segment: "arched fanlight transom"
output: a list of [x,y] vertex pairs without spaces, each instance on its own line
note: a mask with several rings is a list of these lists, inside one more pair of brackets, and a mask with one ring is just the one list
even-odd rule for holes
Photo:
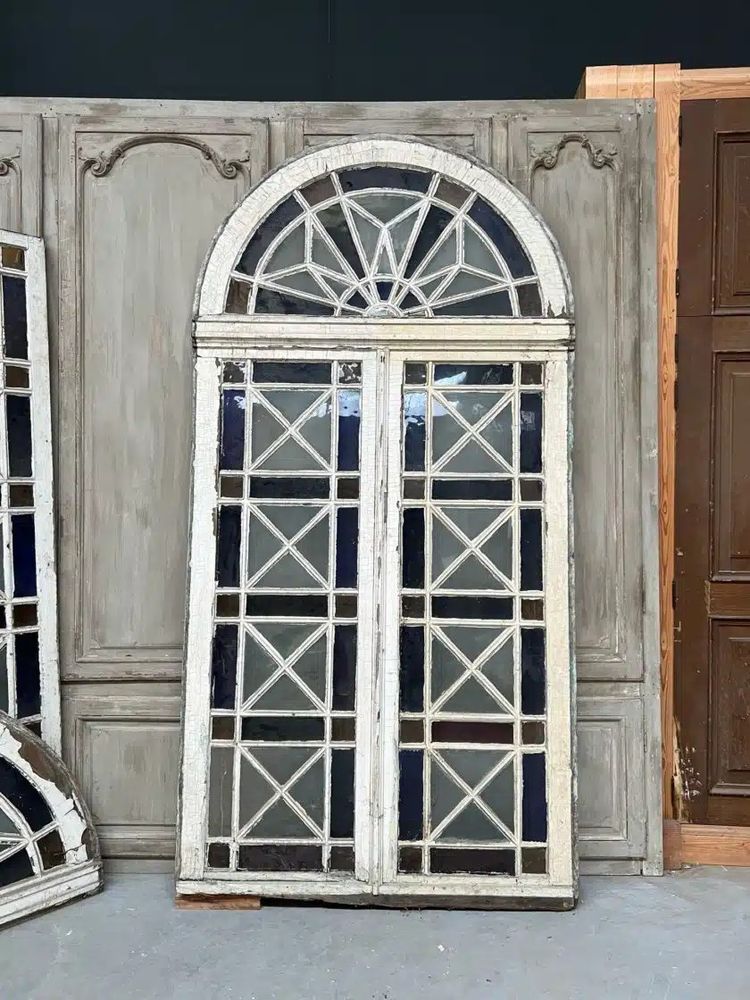
[[343,143],[307,154],[280,168],[252,191],[226,223],[211,251],[200,290],[199,313],[210,313],[336,317],[544,317],[570,314],[569,282],[554,239],[531,205],[507,182],[470,160],[411,140],[377,139]]

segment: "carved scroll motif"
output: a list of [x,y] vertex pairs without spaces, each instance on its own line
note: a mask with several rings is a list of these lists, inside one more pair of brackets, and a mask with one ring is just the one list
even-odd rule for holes
[[235,179],[250,160],[249,150],[242,157],[227,159],[222,157],[206,143],[190,136],[167,134],[150,134],[130,137],[107,152],[102,151],[94,157],[89,157],[83,160],[83,172],[89,169],[93,176],[102,177],[107,175],[124,154],[135,147],[160,143],[185,145],[197,149],[203,157],[211,162],[221,176],[227,179]]
[[19,159],[19,154],[7,157],[0,158],[0,176],[7,176],[11,170],[18,172],[18,166],[15,161]]
[[598,147],[593,144],[590,137],[582,133],[567,133],[562,135],[556,144],[542,150],[532,147],[531,154],[531,167],[532,171],[538,167],[550,170],[556,166],[561,152],[568,144],[573,143],[579,144],[588,154],[591,165],[596,169],[600,169],[606,166],[614,166],[614,159],[617,154],[617,150],[614,146]]

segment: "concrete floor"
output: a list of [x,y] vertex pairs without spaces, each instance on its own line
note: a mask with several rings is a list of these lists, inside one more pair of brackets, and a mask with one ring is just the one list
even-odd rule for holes
[[591,877],[582,880],[582,901],[574,913],[405,912],[272,906],[258,912],[176,911],[171,878],[159,875],[111,876],[103,894],[0,931],[0,997],[4,1000],[169,1000],[277,1000],[409,1000],[422,996],[437,1000],[537,998],[718,998],[730,1000],[750,998],[750,869],[705,869],[654,879]]

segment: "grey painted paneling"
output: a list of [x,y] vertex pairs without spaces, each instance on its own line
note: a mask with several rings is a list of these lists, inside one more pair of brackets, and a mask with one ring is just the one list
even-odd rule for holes
[[[532,197],[560,242],[573,276],[577,325],[575,463],[577,621],[579,694],[581,854],[597,871],[635,871],[658,864],[658,667],[653,619],[645,615],[644,547],[653,549],[655,515],[647,425],[653,407],[640,374],[655,345],[653,276],[648,262],[654,248],[652,113],[642,102],[464,102],[396,105],[246,104],[0,99],[0,148],[34,150],[30,202],[40,214],[41,114],[45,119],[45,234],[57,295],[50,305],[54,357],[53,390],[58,401],[58,465],[61,631],[66,751],[97,807],[105,855],[143,865],[170,856],[179,710],[175,682],[180,678],[191,400],[189,319],[197,269],[218,226],[240,195],[271,166],[311,146],[362,133],[411,134],[487,160]],[[0,176],[0,211],[19,212],[17,181]]]
[[0,114],[0,228],[23,233],[27,235],[41,235],[41,180],[42,164],[41,133],[41,116],[33,114]]
[[[105,855],[129,858],[165,858],[173,855],[179,736],[179,705],[167,682],[181,677],[192,422],[192,368],[191,323],[194,289],[202,261],[219,225],[246,190],[266,172],[268,125],[251,120],[116,118],[63,119],[60,130],[60,364],[59,469],[61,573],[61,659],[63,680],[89,682],[66,688],[65,708],[70,754],[97,815]],[[139,694],[132,682],[140,679],[152,682]]]
[[638,680],[643,674],[641,593],[642,557],[640,475],[639,466],[640,375],[638,361],[640,330],[638,303],[639,249],[638,202],[638,116],[625,112],[616,116],[576,118],[564,124],[544,117],[511,122],[511,179],[529,194],[556,235],[571,272],[575,297],[576,359],[574,410],[574,471],[577,668],[579,680]]
[[643,756],[644,738],[644,718],[641,686],[632,684],[614,685],[586,683],[580,685],[578,694],[577,741],[579,791],[578,804],[578,838],[580,859],[600,861],[619,858],[640,859],[645,855],[647,826]]

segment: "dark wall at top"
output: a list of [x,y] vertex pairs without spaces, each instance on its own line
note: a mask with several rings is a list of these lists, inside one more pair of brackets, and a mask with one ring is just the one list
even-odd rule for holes
[[685,67],[750,64],[750,0],[630,0],[616,5],[605,0],[512,0],[200,0],[0,0],[0,95],[37,96],[188,98],[255,100],[333,100],[504,99],[572,96],[585,65],[680,61]]

